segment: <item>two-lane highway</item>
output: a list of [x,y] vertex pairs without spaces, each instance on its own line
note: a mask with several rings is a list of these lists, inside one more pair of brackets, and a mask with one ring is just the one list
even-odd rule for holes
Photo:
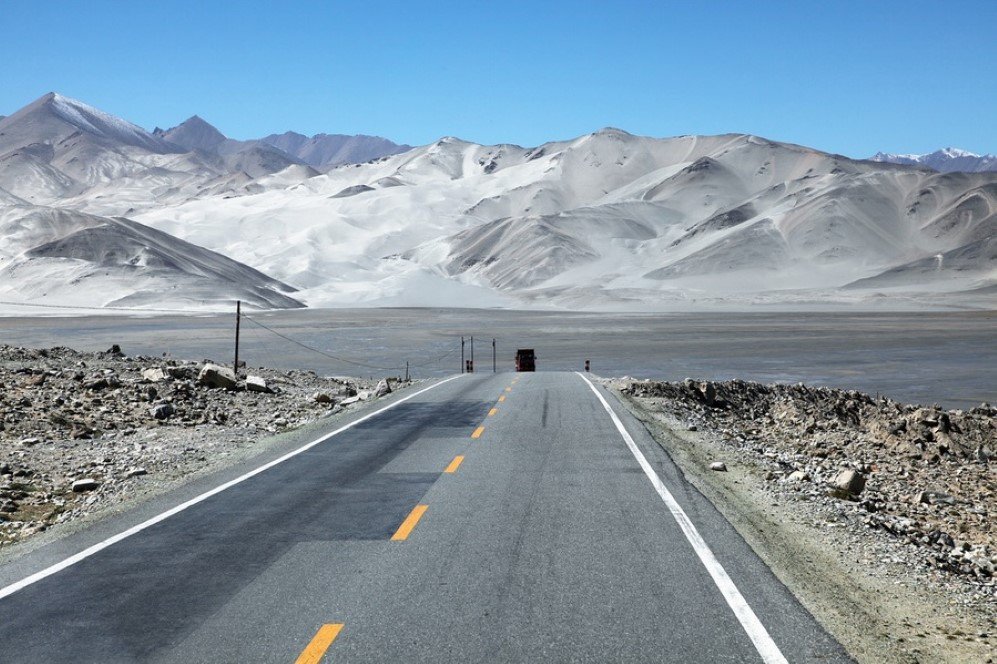
[[[706,499],[693,489],[645,431],[604,392],[576,373],[467,375],[400,396],[318,440],[193,496],[177,494],[176,503],[141,521],[120,517],[121,529],[96,543],[84,533],[30,554],[0,574],[0,662],[562,662],[652,662],[849,661],[843,650],[794,599]],[[64,556],[53,565],[53,546]],[[23,574],[12,582],[11,568]]]

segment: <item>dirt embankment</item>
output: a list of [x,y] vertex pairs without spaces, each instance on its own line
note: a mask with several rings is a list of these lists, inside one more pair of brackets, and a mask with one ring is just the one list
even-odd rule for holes
[[261,440],[384,395],[389,383],[350,378],[323,378],[310,371],[280,371],[253,368],[237,377],[218,365],[149,357],[126,357],[115,347],[104,353],[84,353],[65,348],[42,350],[0,346],[0,549],[55,526],[90,516],[137,497],[156,493],[191,475],[233,462],[255,449]]
[[[852,391],[794,385],[766,385],[744,381],[671,383],[619,380],[607,382],[619,391],[696,484],[702,488],[816,616],[862,661],[930,662],[935,661],[994,662],[997,621],[997,410],[986,404],[963,412],[909,405]],[[729,472],[709,471],[713,462],[724,462]]]

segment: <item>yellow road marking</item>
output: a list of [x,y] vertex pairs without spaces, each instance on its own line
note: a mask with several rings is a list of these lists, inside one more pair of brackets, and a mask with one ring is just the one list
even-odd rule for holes
[[512,388],[511,386],[506,388],[505,389],[506,392],[511,392]]
[[472,433],[471,438],[476,439],[480,437],[484,431],[485,427],[484,426],[480,426]]
[[329,647],[337,637],[344,625],[342,624],[325,624],[318,631],[311,641],[296,659],[295,664],[318,664]]
[[491,408],[488,414],[488,416],[494,416],[498,411],[498,409],[493,407],[494,408]]
[[401,541],[407,539],[427,509],[428,505],[417,505],[410,513],[403,522],[392,537],[391,541]]
[[505,401],[506,397],[505,395],[501,395],[498,400],[500,403]]
[[454,457],[452,461],[447,467],[444,472],[447,473],[454,473],[459,467],[463,461],[464,457],[460,455]]

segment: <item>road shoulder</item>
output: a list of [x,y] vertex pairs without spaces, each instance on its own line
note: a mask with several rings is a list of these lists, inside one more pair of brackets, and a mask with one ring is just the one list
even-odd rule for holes
[[[859,661],[908,663],[928,661],[994,661],[986,643],[974,638],[984,628],[928,589],[905,587],[858,564],[847,540],[847,534],[830,528],[818,528],[801,518],[796,508],[765,490],[760,468],[732,460],[732,452],[706,432],[693,432],[675,418],[628,397],[604,382],[621,407],[638,419],[696,489],[703,493],[718,509],[777,576],[826,629]],[[711,472],[709,463],[726,459],[728,472]]]

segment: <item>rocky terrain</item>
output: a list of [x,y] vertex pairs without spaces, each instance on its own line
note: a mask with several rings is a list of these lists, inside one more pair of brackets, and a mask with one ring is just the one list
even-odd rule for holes
[[212,364],[151,357],[128,357],[116,346],[103,353],[82,353],[67,348],[35,349],[0,346],[0,549],[56,525],[91,515],[124,501],[158,491],[184,477],[234,460],[264,437],[282,432],[386,394],[391,388],[388,382],[346,378],[323,378],[310,371],[281,371],[251,368],[236,378],[229,369]]
[[[676,441],[662,444],[686,463],[683,467],[719,486],[736,510],[747,510],[746,524],[778,547],[799,547],[796,552],[777,554],[794,566],[805,562],[813,568],[805,574],[790,573],[833,609],[824,614],[862,622],[842,607],[858,605],[871,614],[884,613],[878,622],[891,648],[870,656],[895,661],[932,661],[937,656],[953,661],[994,661],[974,655],[989,648],[997,625],[997,410],[986,403],[966,411],[911,405],[859,392],[803,385],[768,385],[738,380],[719,382],[658,382],[623,379],[607,381],[628,399],[645,422],[660,421]],[[867,641],[875,628],[858,626],[859,640]],[[853,578],[840,584],[825,577],[842,573]],[[849,587],[864,594],[859,598],[842,596]],[[887,653],[904,652],[897,660]],[[922,594],[932,595],[928,607]]]

